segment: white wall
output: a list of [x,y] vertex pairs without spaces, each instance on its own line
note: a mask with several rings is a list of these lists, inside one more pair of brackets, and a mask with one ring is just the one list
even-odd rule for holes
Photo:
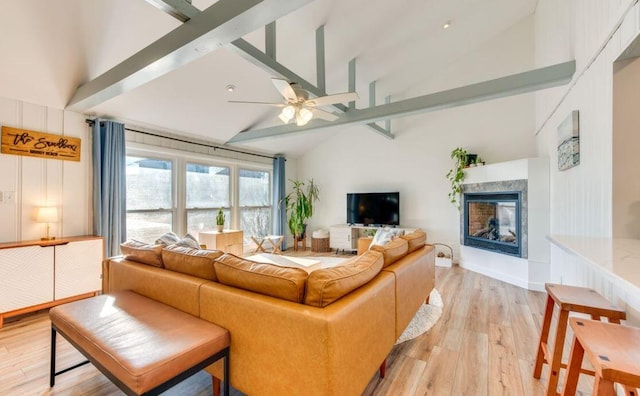
[[[535,30],[536,64],[541,65],[576,59],[577,71],[570,85],[536,93],[536,139],[538,156],[548,156],[550,160],[551,204],[551,233],[610,237],[612,233],[612,91],[613,63],[621,51],[638,32],[638,5],[629,10],[632,0],[610,1],[589,0],[569,2],[558,2],[554,0],[540,0],[535,15]],[[580,144],[581,158],[579,166],[560,172],[557,166],[557,127],[572,110],[580,110]],[[621,29],[617,27],[623,21]]]
[[80,114],[28,103],[13,99],[0,98],[0,125],[81,138],[81,162],[34,158],[5,154],[0,154],[0,191],[10,191],[15,193],[15,200],[13,204],[0,203],[0,242],[7,242],[38,239],[45,234],[45,226],[35,221],[37,207],[47,204],[57,206],[61,222],[51,225],[51,234],[55,236],[65,236],[86,235],[92,232],[92,212],[90,191],[91,147],[87,125],[84,116]]
[[[297,172],[301,179],[313,178],[321,188],[320,201],[310,224],[311,230],[346,222],[346,193],[353,192],[399,191],[401,203],[400,211],[401,225],[409,227],[421,227],[427,231],[429,241],[446,243],[454,246],[456,259],[459,255],[459,212],[448,200],[449,183],[445,176],[453,164],[449,153],[456,147],[460,146],[480,155],[489,163],[531,157],[535,155],[533,95],[522,95],[447,110],[392,120],[392,129],[397,138],[388,140],[359,125],[346,129],[299,158]],[[406,94],[410,97],[533,69],[532,18],[522,21],[463,58],[456,61],[441,74],[430,76],[416,76],[416,87]]]

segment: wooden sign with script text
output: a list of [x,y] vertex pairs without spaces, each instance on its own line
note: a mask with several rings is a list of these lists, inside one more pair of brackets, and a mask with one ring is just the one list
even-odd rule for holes
[[77,138],[33,131],[14,128],[3,126],[1,138],[1,153],[27,156],[43,158],[76,161],[80,161],[81,139]]

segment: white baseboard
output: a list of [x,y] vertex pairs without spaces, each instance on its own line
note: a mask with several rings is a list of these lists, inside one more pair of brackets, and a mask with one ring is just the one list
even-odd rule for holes
[[[510,275],[499,272],[493,271],[485,267],[468,263],[463,263],[462,259],[459,265],[463,268],[488,276],[525,289],[532,290],[538,290],[536,289],[530,289],[528,280],[524,279],[520,279]],[[544,284],[542,288],[544,291]]]

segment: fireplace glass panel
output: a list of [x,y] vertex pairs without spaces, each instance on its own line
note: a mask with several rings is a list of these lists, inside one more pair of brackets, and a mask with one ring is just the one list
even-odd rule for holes
[[508,192],[504,193],[464,193],[465,206],[464,215],[464,245],[510,255],[521,256],[521,245],[520,192]]
[[517,207],[516,202],[507,202],[469,202],[469,214],[468,235],[472,237],[485,239],[507,243],[516,244],[518,240],[517,235],[518,231],[516,213]]

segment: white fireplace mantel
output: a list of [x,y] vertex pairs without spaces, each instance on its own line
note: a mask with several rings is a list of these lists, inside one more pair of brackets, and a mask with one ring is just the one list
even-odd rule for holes
[[544,283],[548,280],[550,275],[549,258],[550,254],[549,243],[545,238],[549,231],[550,214],[549,209],[549,158],[532,158],[505,162],[465,169],[465,179],[463,184],[478,184],[517,180],[526,180],[528,199],[526,207],[528,222],[527,226],[528,258],[521,258],[493,252],[463,245],[461,240],[461,251],[460,266],[467,269],[531,290],[544,291]]

